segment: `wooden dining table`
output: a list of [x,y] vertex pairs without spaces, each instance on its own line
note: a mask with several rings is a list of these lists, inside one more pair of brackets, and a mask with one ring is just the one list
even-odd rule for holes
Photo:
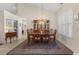
[[34,37],[40,37],[40,40],[42,43],[43,39],[44,36],[49,38],[48,40],[50,41],[50,36],[53,36],[55,41],[56,38],[55,33],[52,33],[48,30],[35,30],[37,31],[33,30],[29,30],[27,34],[28,39],[28,43],[30,43],[31,39],[30,38],[31,35],[33,37],[32,40],[35,40]]

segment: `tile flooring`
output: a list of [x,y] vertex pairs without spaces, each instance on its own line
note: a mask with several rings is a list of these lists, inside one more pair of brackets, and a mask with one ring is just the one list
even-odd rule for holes
[[21,38],[23,39],[18,39],[16,42],[16,40],[11,43],[12,44],[8,43],[7,44],[5,43],[4,45],[0,45],[0,55],[5,55],[11,50],[17,46],[25,40],[27,39],[24,37]]

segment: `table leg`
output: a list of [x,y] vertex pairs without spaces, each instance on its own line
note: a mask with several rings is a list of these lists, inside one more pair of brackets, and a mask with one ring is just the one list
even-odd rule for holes
[[11,40],[11,36],[10,39],[10,43],[12,43]]

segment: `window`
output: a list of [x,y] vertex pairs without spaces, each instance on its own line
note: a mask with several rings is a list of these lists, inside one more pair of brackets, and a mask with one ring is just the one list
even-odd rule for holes
[[68,37],[72,37],[72,33],[73,21],[73,11],[72,10],[68,10],[68,11],[61,13],[58,18],[58,32],[63,35]]

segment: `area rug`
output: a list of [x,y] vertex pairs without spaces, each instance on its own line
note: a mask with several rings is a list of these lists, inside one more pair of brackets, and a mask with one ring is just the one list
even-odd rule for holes
[[9,52],[8,51],[7,55],[72,55],[73,53],[71,50],[64,45],[58,41],[47,43],[39,43],[27,44],[27,41],[26,40],[19,45]]

